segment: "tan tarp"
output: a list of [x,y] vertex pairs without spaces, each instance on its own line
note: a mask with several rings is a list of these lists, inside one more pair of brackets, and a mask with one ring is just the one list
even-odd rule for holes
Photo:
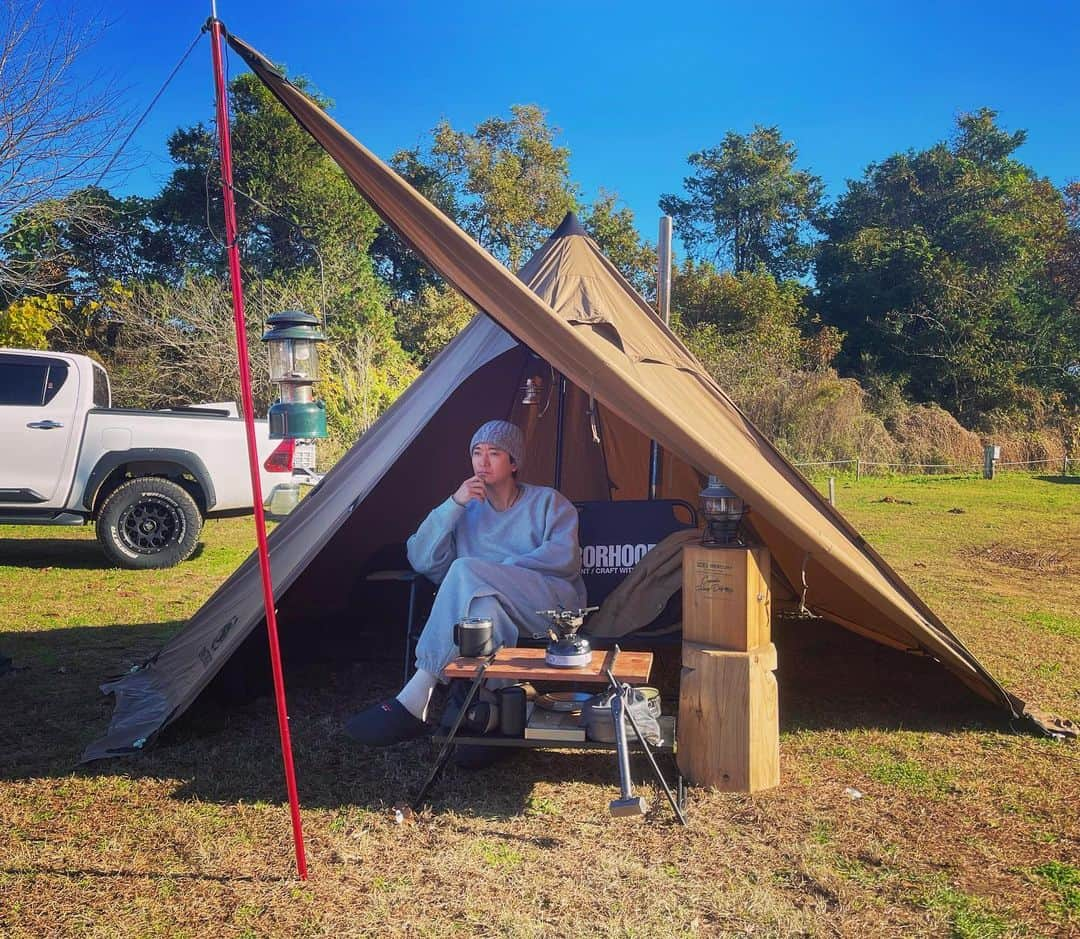
[[[292,114],[335,159],[374,209],[426,261],[482,311],[270,537],[271,560],[282,635],[317,609],[350,615],[349,592],[382,546],[403,541],[428,511],[469,472],[464,443],[480,421],[509,416],[528,430],[525,479],[551,485],[553,481],[559,375],[567,377],[560,489],[573,500],[646,498],[650,437],[665,448],[660,495],[696,502],[702,474],[716,473],[750,504],[753,529],[772,552],[775,596],[797,603],[801,596],[811,612],[889,646],[930,654],[979,694],[1018,716],[1024,705],[1005,691],[936,616],[748,420],[570,217],[522,269],[519,280],[281,76],[259,54],[232,36],[229,41]],[[117,696],[116,711],[107,735],[87,748],[85,760],[133,750],[182,713],[263,618],[258,565],[252,555],[177,635],[145,666],[103,687]],[[544,402],[530,407],[520,405],[520,383],[534,373],[544,377]]]
[[[804,560],[807,582],[816,586],[806,601],[812,609],[888,642],[931,653],[982,694],[1012,709],[1014,701],[938,618],[745,417],[596,248],[571,260],[581,267],[551,295],[537,294],[516,278],[390,168],[360,144],[250,46],[231,36],[230,44],[289,111],[334,158],[373,208],[414,250],[473,303],[593,397],[699,471],[717,473],[753,507],[755,524],[790,582],[800,583]],[[560,263],[549,257],[537,263],[543,268]]]

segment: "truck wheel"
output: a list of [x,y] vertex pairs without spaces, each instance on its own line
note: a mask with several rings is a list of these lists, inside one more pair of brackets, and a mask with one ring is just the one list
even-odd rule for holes
[[188,492],[171,480],[155,477],[128,479],[106,498],[99,511],[96,526],[97,536],[107,556],[120,566],[132,569],[154,569],[174,566],[189,557],[195,549],[203,521],[199,508]]

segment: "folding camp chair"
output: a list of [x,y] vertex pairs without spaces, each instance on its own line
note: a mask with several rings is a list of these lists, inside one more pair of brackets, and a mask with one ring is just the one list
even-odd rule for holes
[[410,569],[378,570],[366,576],[366,580],[373,582],[396,582],[408,584],[408,602],[403,668],[403,683],[412,675],[414,651],[429,607],[435,591],[435,586],[427,577]]

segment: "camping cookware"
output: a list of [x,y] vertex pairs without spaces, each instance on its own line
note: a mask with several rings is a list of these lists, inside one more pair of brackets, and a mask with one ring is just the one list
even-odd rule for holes
[[498,703],[487,701],[474,701],[466,710],[462,724],[463,728],[475,734],[481,735],[488,734],[498,729],[500,725],[500,709]]
[[542,709],[563,712],[580,712],[584,704],[594,696],[587,692],[565,691],[557,691],[540,694],[536,699],[536,705]]
[[[586,735],[589,740],[608,743],[616,742],[617,731],[613,711],[613,699],[617,698],[614,691],[609,692],[591,697],[582,710],[582,722],[586,729]],[[655,745],[659,745],[662,739],[657,719],[660,715],[659,694],[655,688],[633,688],[625,697],[626,706],[631,710],[639,727],[649,741]]]
[[571,668],[582,667],[590,664],[592,657],[592,649],[587,637],[577,634],[586,615],[597,607],[587,607],[574,610],[550,610],[536,611],[540,615],[546,616],[551,620],[548,630],[549,641],[545,654],[545,662],[548,666]]
[[505,736],[522,737],[525,729],[526,717],[527,691],[523,685],[519,684],[500,689],[497,693],[499,704],[500,722],[499,729],[501,734]]
[[464,657],[484,657],[493,654],[495,650],[492,621],[488,618],[467,618],[453,626],[453,641],[458,646],[460,655]]

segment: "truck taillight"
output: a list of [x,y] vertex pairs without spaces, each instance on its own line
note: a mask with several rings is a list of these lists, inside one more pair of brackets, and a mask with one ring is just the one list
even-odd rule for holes
[[269,456],[264,463],[264,469],[268,472],[273,473],[286,472],[291,473],[293,468],[293,461],[295,449],[295,439],[283,439]]

